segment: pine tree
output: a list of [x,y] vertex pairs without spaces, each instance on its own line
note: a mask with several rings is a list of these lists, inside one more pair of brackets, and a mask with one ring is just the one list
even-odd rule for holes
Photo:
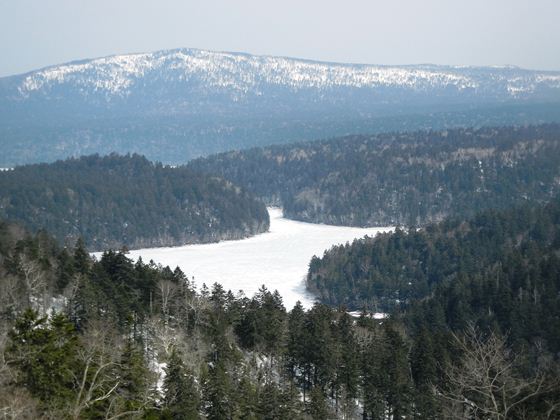
[[411,371],[415,384],[416,391],[415,394],[415,411],[423,417],[430,418],[436,418],[441,415],[437,410],[437,405],[432,390],[433,385],[437,384],[437,364],[431,335],[427,329],[423,326],[415,338],[413,347],[411,353]]
[[394,419],[403,418],[408,418],[412,410],[412,405],[413,387],[410,375],[409,362],[408,358],[409,350],[400,333],[392,326],[391,322],[384,323],[385,335],[389,351],[386,355],[385,362],[385,372],[388,378],[386,393],[386,398]]
[[79,369],[79,364],[77,360],[78,338],[75,328],[63,314],[54,314],[49,321],[46,317],[40,317],[36,311],[28,309],[17,319],[14,327],[9,334],[10,341],[6,350],[7,359],[8,363],[16,367],[19,372],[18,382],[27,389],[35,396],[48,405],[62,406],[68,400],[74,397],[74,379]]
[[319,386],[316,386],[311,389],[310,394],[310,400],[308,404],[307,411],[311,418],[315,420],[324,420],[330,418],[329,407],[328,409],[327,400],[323,392]]
[[65,248],[57,255],[57,270],[56,274],[57,278],[56,283],[56,287],[58,291],[62,292],[68,284],[70,284],[74,275],[75,271],[74,272],[75,267],[73,258],[68,252]]
[[232,388],[231,381],[221,361],[209,366],[208,371],[204,378],[203,395],[205,411],[208,419],[213,420],[222,420],[231,419],[235,408],[232,399]]
[[173,419],[183,420],[188,420],[195,419],[199,417],[198,409],[200,404],[200,398],[194,380],[193,376],[188,374],[185,366],[179,352],[175,349],[173,349],[169,358],[165,372],[166,373],[163,385],[164,397],[164,406],[166,411],[170,413]]
[[297,368],[302,368],[304,355],[304,331],[305,313],[302,305],[300,301],[298,301],[288,316],[288,328],[287,351],[286,358],[288,371],[291,378],[295,378]]
[[299,391],[293,383],[289,382],[282,390],[279,399],[280,406],[279,413],[279,418],[285,420],[299,419],[303,417],[302,416],[303,409]]
[[339,318],[337,327],[338,364],[336,367],[336,378],[333,383],[333,387],[335,391],[336,404],[338,410],[339,398],[338,399],[339,389],[342,391],[342,403],[344,413],[353,411],[353,400],[358,397],[359,374],[359,361],[358,344],[355,337],[352,318],[344,310]]
[[280,419],[280,393],[277,386],[271,381],[267,381],[260,391],[259,396],[259,405],[258,409],[259,413],[259,419],[268,420]]
[[81,274],[85,275],[89,273],[91,262],[90,258],[85,246],[83,239],[79,238],[76,243],[74,250],[73,261],[74,259],[74,268],[75,272]]
[[255,420],[259,419],[257,390],[247,371],[245,371],[242,376],[239,384],[236,398],[237,402],[236,418],[247,420]]
[[365,344],[362,351],[361,368],[361,386],[363,397],[363,420],[385,418],[386,410],[386,406],[385,391],[388,386],[388,379],[385,370],[385,361],[387,357],[388,349],[383,335],[379,329],[376,329]]
[[150,375],[141,348],[130,338],[126,341],[121,358],[119,377],[120,377],[120,385],[118,389],[118,393],[123,403],[123,411],[138,412],[144,408],[149,398]]

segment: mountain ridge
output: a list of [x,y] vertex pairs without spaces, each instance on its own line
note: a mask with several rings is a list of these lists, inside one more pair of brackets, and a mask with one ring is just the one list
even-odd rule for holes
[[150,159],[175,164],[184,163],[194,158],[228,150],[353,134],[468,126],[524,125],[560,121],[560,72],[527,70],[511,67],[480,67],[417,65],[398,66],[332,63],[301,59],[188,49],[174,49],[80,60],[0,79],[0,138],[3,142],[4,154],[0,166],[42,162],[97,153],[141,153]]
[[[452,86],[459,90],[473,89],[477,91],[486,87],[482,76],[490,77],[494,83],[500,83],[499,89],[505,89],[510,96],[517,97],[521,93],[535,92],[539,85],[548,83],[550,88],[560,90],[560,72],[522,69],[518,67],[504,66],[495,67],[436,65],[429,64],[407,65],[350,64],[265,55],[253,55],[246,53],[218,52],[187,48],[181,48],[144,53],[123,54],[80,60],[49,66],[18,75],[3,77],[4,85],[15,80],[20,98],[28,98],[33,92],[62,83],[73,83],[82,89],[93,87],[97,90],[113,94],[129,94],[135,80],[149,77],[151,72],[162,70],[166,72],[165,81],[190,81],[183,78],[194,75],[201,77],[200,72],[206,72],[205,81],[212,87],[228,88],[245,92],[250,86],[257,89],[255,94],[259,95],[259,84],[265,83],[288,86],[296,89],[311,88],[326,89],[339,86],[362,88],[374,88],[384,86],[401,86],[417,89]],[[88,72],[97,70],[96,80],[92,80]]]

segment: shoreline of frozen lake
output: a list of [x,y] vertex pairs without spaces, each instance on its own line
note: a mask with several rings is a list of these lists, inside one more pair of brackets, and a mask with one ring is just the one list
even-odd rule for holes
[[[391,231],[392,227],[370,228],[361,228],[337,226],[300,222],[283,218],[281,208],[268,208],[270,219],[270,231],[246,239],[226,241],[215,243],[131,250],[127,255],[135,261],[141,256],[145,263],[152,260],[156,263],[174,268],[178,265],[189,278],[193,277],[198,289],[205,283],[209,288],[216,282],[222,284],[225,290],[231,290],[235,295],[240,289],[250,298],[263,284],[271,291],[278,290],[287,310],[291,310],[299,299],[306,308],[311,307],[315,299],[305,288],[304,280],[307,273],[309,263],[313,255],[322,256],[325,250],[335,245],[368,235],[373,236],[381,232]],[[98,258],[101,253],[94,253]]]

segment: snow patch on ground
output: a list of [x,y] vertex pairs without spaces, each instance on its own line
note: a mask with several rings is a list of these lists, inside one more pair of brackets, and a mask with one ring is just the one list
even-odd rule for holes
[[[377,313],[367,313],[367,317],[378,320],[387,318],[389,315],[386,313],[375,312]],[[359,311],[352,311],[347,313],[349,314],[349,315],[355,318],[359,318],[363,312]]]

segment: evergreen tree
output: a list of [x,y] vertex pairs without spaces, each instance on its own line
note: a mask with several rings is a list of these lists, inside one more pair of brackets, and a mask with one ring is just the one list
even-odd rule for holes
[[280,392],[277,386],[271,381],[267,381],[260,391],[259,396],[259,405],[258,409],[259,413],[259,418],[265,420],[273,420],[280,419],[281,408],[280,405]]
[[414,344],[411,353],[411,358],[410,362],[411,368],[411,373],[414,380],[416,391],[415,398],[415,411],[421,416],[427,418],[437,418],[441,416],[438,410],[432,388],[438,381],[436,352],[435,354],[432,338],[427,328],[423,327],[414,339]]
[[384,323],[385,337],[387,341],[388,351],[385,360],[385,373],[387,377],[386,399],[394,419],[409,418],[412,411],[412,406],[413,386],[410,375],[409,354],[409,349],[399,331],[394,328],[391,322]]
[[164,406],[166,411],[170,413],[173,419],[184,419],[186,420],[197,419],[199,416],[198,410],[200,402],[200,398],[192,375],[188,374],[182,360],[179,352],[174,348],[169,358],[165,372],[166,373],[163,385],[164,399]]
[[249,375],[247,371],[245,371],[240,381],[238,388],[236,400],[237,400],[237,405],[236,418],[247,420],[255,420],[259,419],[258,398],[256,387]]
[[142,349],[132,339],[128,339],[125,344],[121,357],[119,377],[120,377],[120,384],[118,390],[119,395],[123,405],[123,411],[130,412],[141,412],[149,399],[150,379],[150,373],[146,365]]
[[204,379],[203,394],[204,404],[206,416],[210,420],[223,420],[232,419],[235,408],[232,399],[232,385],[222,361],[209,366],[207,375]]
[[342,405],[344,414],[353,410],[353,401],[358,397],[360,368],[359,363],[359,347],[354,333],[353,320],[344,310],[338,319],[337,328],[337,332],[338,362],[336,368],[336,376],[333,382],[333,389],[336,402],[336,408],[338,411],[339,401],[339,395],[342,396]]
[[308,414],[315,420],[323,420],[331,418],[326,398],[323,392],[318,385],[311,389],[310,394],[310,400],[307,409]]
[[40,317],[36,311],[28,309],[17,319],[14,327],[9,334],[10,341],[6,350],[7,359],[10,364],[18,369],[18,382],[43,402],[48,405],[62,406],[69,400],[73,398],[76,373],[80,368],[77,358],[77,343],[78,337],[75,329],[63,314],[54,314],[49,321],[46,317]]
[[296,373],[296,369],[302,369],[304,362],[304,348],[305,344],[304,337],[304,333],[305,313],[302,305],[300,301],[298,301],[290,313],[288,319],[287,353],[286,352],[287,367],[290,377],[295,379]]
[[84,275],[88,274],[90,267],[90,258],[85,246],[83,239],[79,237],[74,248],[74,256],[73,254],[74,268],[73,266],[75,272]]
[[387,406],[385,395],[386,390],[389,386],[388,381],[388,376],[385,372],[385,364],[389,350],[381,330],[375,328],[365,344],[362,351],[361,370],[361,386],[363,397],[363,419],[366,420],[385,418],[386,414]]

